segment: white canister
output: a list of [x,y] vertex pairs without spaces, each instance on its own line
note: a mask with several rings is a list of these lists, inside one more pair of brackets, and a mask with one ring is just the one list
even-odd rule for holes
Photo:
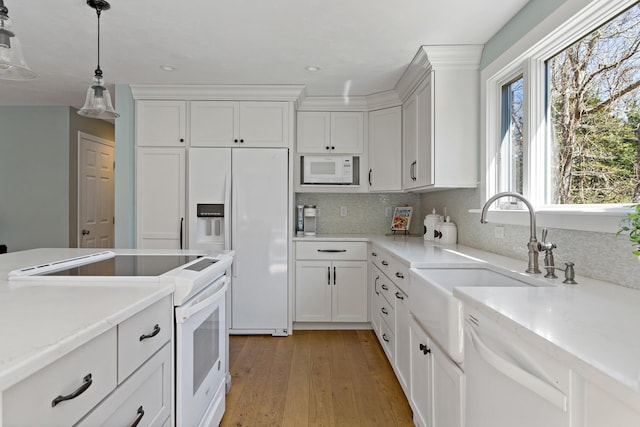
[[439,229],[440,235],[440,243],[445,244],[457,244],[457,227],[455,223],[451,222],[450,218],[448,215],[445,222],[440,223],[440,231]]
[[425,232],[424,236],[424,240],[429,241],[434,241],[435,236],[435,232],[436,226],[440,220],[441,216],[437,215],[435,209],[433,209],[431,214],[425,216],[424,222]]

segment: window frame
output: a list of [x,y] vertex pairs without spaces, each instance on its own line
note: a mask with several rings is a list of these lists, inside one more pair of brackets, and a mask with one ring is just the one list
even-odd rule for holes
[[[614,233],[618,231],[620,222],[631,209],[629,204],[557,205],[549,204],[545,197],[546,189],[550,187],[552,176],[545,170],[550,161],[546,146],[550,130],[547,123],[546,60],[550,58],[596,28],[633,5],[638,0],[622,0],[614,2],[607,0],[576,0],[566,2],[499,57],[481,71],[481,142],[482,155],[480,192],[482,204],[498,191],[496,157],[501,144],[502,87],[522,73],[524,91],[523,110],[524,166],[523,189],[524,195],[535,208],[539,225],[557,228]],[[507,224],[527,225],[529,220],[527,210],[499,210],[491,207],[489,221]]]

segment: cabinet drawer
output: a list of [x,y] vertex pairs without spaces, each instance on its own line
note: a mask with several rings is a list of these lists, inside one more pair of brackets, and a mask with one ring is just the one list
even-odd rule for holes
[[118,327],[118,385],[122,382],[170,339],[172,332],[173,306],[171,296],[167,297],[121,323]]
[[[64,356],[6,391],[2,393],[3,403],[2,426],[68,426],[75,423],[116,387],[117,364],[116,327],[108,331]],[[68,396],[74,392],[79,393],[76,397],[53,404],[57,396]],[[85,392],[79,392],[84,388]]]
[[379,308],[379,312],[381,319],[382,317],[383,323],[387,324],[391,331],[395,331],[395,311],[394,307],[389,304],[385,299],[383,299]]
[[329,260],[367,260],[367,242],[331,242],[323,241],[321,242],[296,242],[296,259]]
[[385,322],[381,322],[380,329],[380,341],[384,351],[388,359],[392,366],[394,362],[394,348],[395,344],[394,339],[393,328],[390,328]]
[[81,427],[108,426],[128,426],[133,424],[140,417],[139,427],[148,426],[161,426],[170,414],[170,401],[171,391],[170,372],[171,346],[167,344],[120,386],[92,412],[77,425]]
[[373,251],[372,258],[375,265],[390,279],[405,292],[408,290],[408,272],[409,268],[398,260],[388,252],[377,249]]
[[397,290],[396,286],[382,273],[377,281],[377,289],[384,298],[389,306],[393,307],[394,309],[396,300],[395,294]]

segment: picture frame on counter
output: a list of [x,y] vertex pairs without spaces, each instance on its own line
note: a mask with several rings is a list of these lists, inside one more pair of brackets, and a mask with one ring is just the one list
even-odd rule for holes
[[395,232],[400,231],[408,232],[410,227],[412,215],[413,208],[408,206],[403,207],[395,207],[394,212],[392,217],[391,230]]

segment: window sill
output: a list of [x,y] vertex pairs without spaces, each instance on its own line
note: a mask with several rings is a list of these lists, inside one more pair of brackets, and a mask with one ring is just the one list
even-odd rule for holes
[[[620,229],[620,223],[632,209],[627,205],[623,206],[615,205],[603,205],[605,206],[555,207],[544,206],[535,210],[537,226],[539,228],[543,227],[594,232],[615,233]],[[529,226],[529,210],[499,210],[489,209],[487,217],[489,223]],[[469,209],[470,213],[481,214],[481,209]]]

